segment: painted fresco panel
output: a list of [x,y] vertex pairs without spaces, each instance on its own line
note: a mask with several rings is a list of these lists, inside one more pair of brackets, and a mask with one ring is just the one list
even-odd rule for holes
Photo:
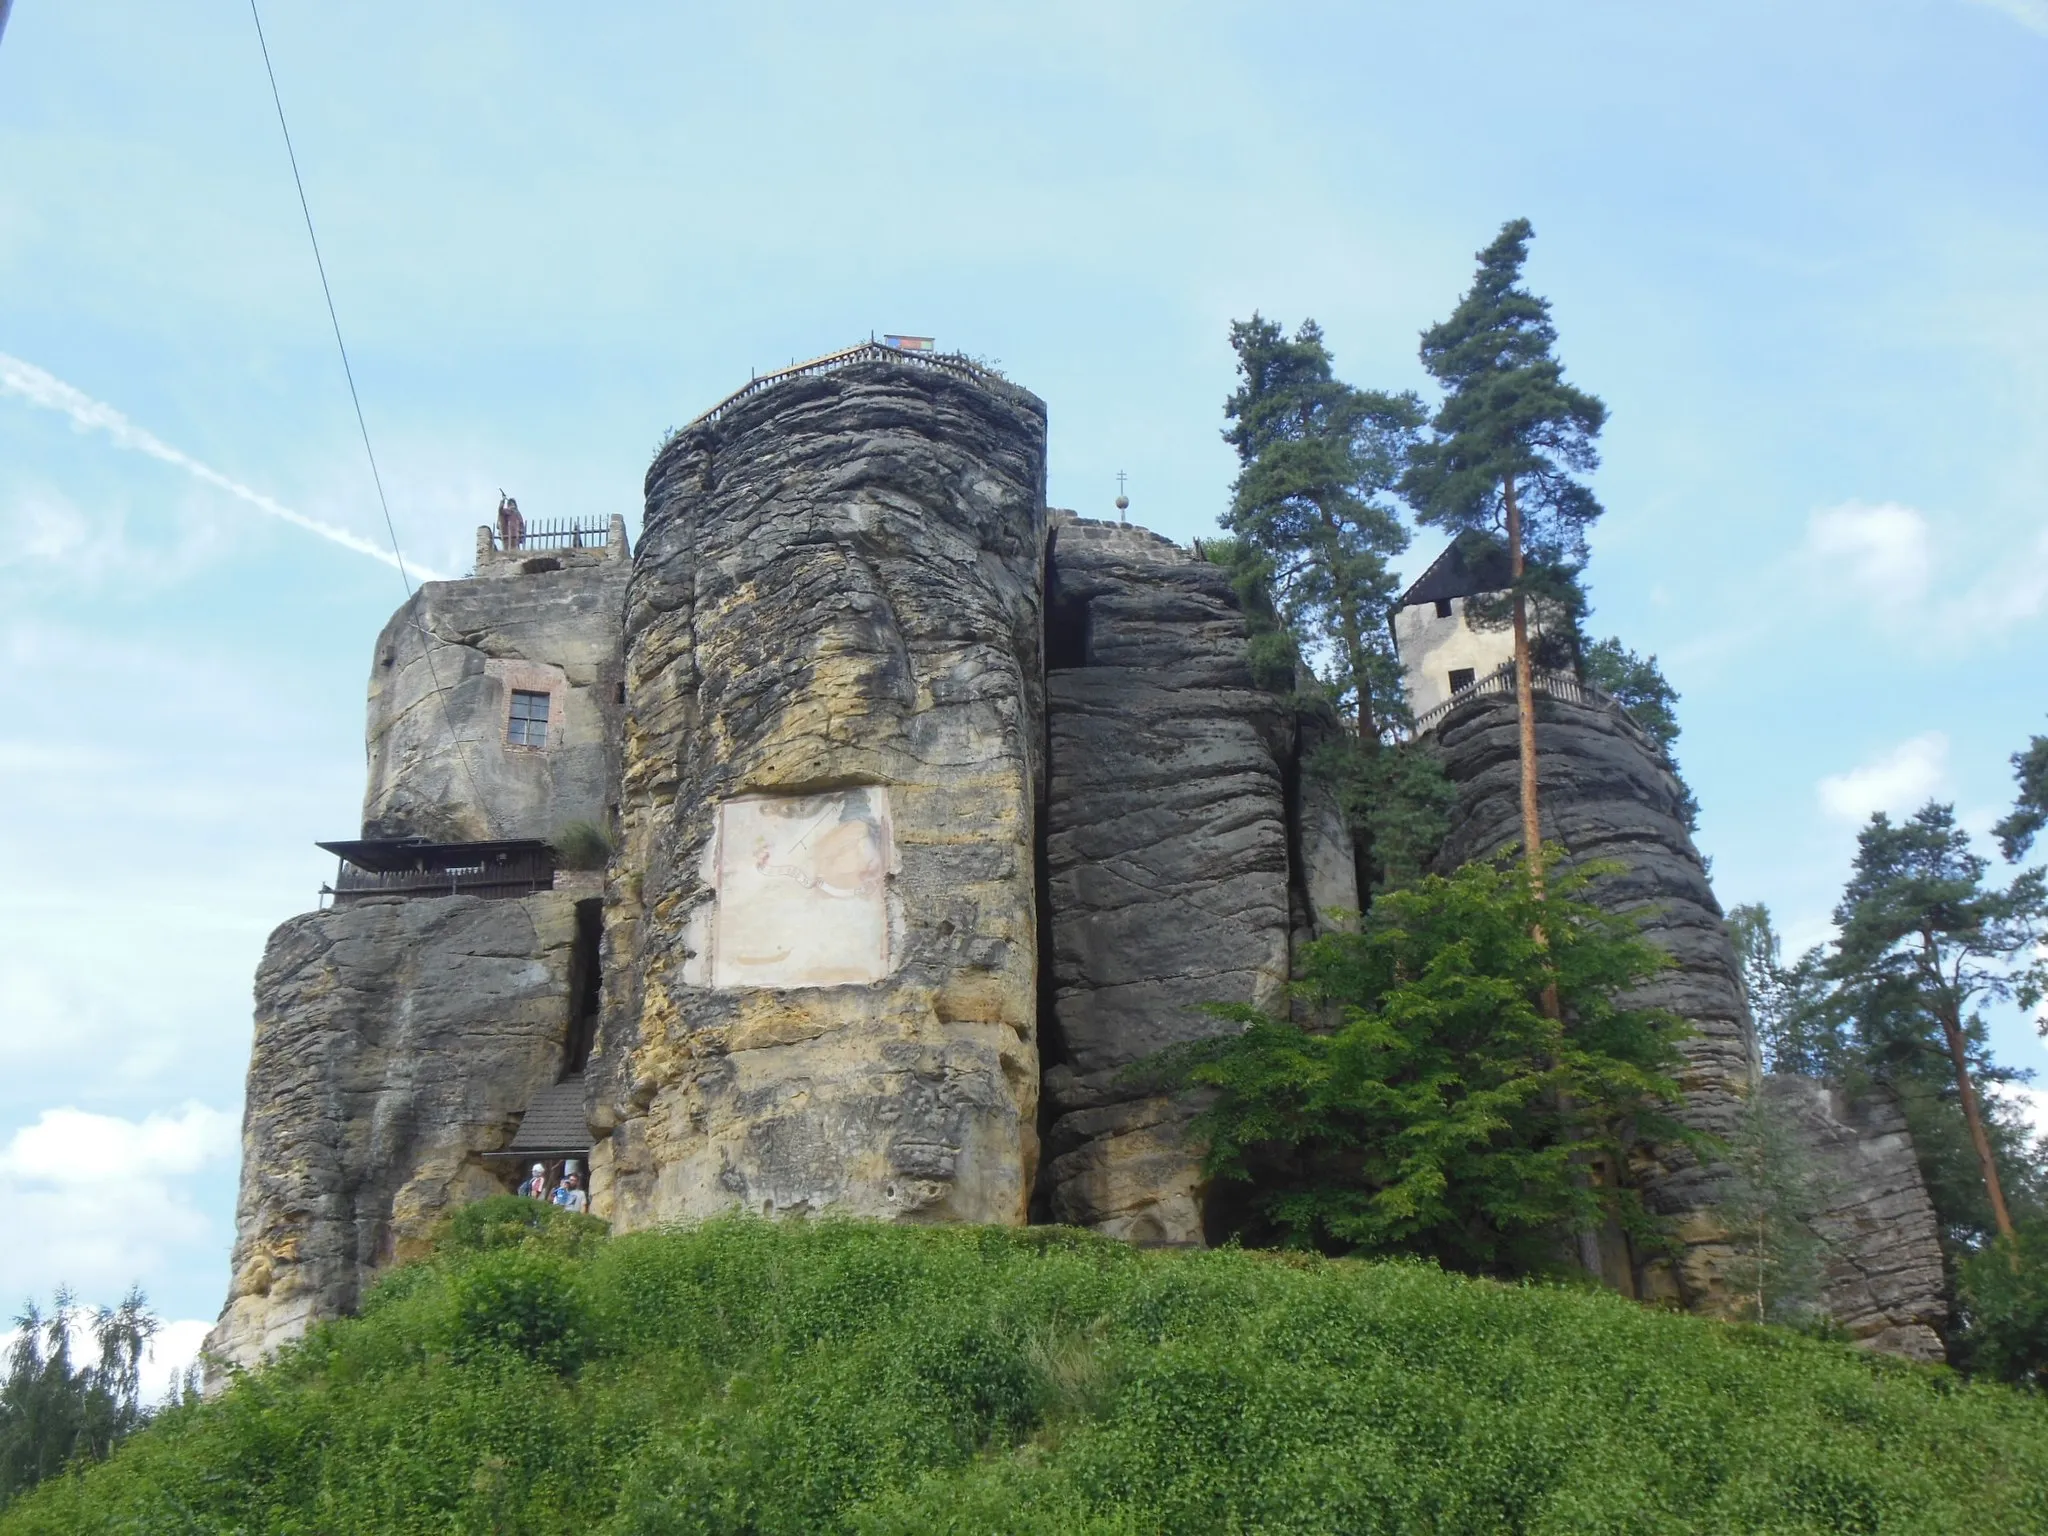
[[752,987],[794,988],[862,984],[881,979],[890,969],[886,879],[893,860],[893,835],[886,787],[863,786],[819,795],[740,797],[720,805],[717,835],[717,896],[712,939],[712,985],[719,988]]

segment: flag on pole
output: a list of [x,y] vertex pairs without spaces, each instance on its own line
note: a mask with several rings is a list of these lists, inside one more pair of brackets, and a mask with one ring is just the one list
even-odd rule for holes
[[885,345],[901,350],[914,351],[932,350],[935,345],[935,339],[930,337],[899,335],[885,335],[882,339]]

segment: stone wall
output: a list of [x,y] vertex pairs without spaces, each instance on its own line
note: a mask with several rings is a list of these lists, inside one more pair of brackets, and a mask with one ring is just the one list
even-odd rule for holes
[[[1687,823],[1683,788],[1658,746],[1614,706],[1577,704],[1537,694],[1540,801],[1544,840],[1562,844],[1570,861],[1612,860],[1623,872],[1600,880],[1590,895],[1604,906],[1640,912],[1646,937],[1673,956],[1674,966],[1641,989],[1642,1002],[1669,1009],[1694,1026],[1684,1044],[1682,1121],[1718,1137],[1732,1134],[1759,1073],[1734,951]],[[1433,732],[1459,796],[1450,837],[1436,862],[1444,871],[1521,841],[1517,716],[1513,695],[1489,695],[1455,706]],[[1692,1309],[1721,1310],[1732,1249],[1715,1213],[1723,1176],[1683,1147],[1644,1148],[1633,1174],[1653,1212],[1670,1219],[1684,1248],[1679,1262],[1636,1263],[1630,1281],[1639,1295],[1675,1295]]]
[[352,1311],[375,1269],[419,1255],[433,1226],[450,1208],[504,1187],[481,1155],[504,1147],[533,1094],[555,1081],[563,1065],[575,920],[571,895],[548,892],[512,901],[459,897],[369,900],[291,919],[272,934],[255,980],[255,1031],[248,1074],[233,1271],[227,1304],[205,1347],[217,1382],[221,1365],[249,1366],[317,1320]]
[[[573,553],[582,557],[557,569],[497,571],[491,579],[425,583],[393,617],[379,637],[369,685],[364,836],[420,835],[443,841],[548,838],[566,823],[581,820],[609,826],[618,773],[623,605],[628,573],[621,536],[619,546]],[[550,698],[546,745],[535,748],[507,740],[512,692],[543,692]]]
[[1823,1306],[1830,1317],[1866,1347],[1915,1359],[1941,1361],[1944,1353],[1940,1335],[1948,1320],[1936,1220],[1902,1111],[1888,1092],[1878,1087],[1853,1100],[1840,1087],[1805,1076],[1775,1075],[1765,1079],[1762,1092],[1787,1120],[1810,1161],[1821,1209],[1813,1227],[1828,1249]]
[[[1293,745],[1292,720],[1279,698],[1254,686],[1246,666],[1244,627],[1226,573],[1143,529],[1060,519],[1055,525],[1048,589],[1050,780],[1044,855],[1049,924],[1051,1025],[1045,1044],[1049,1163],[1042,1184],[1045,1216],[1143,1243],[1198,1243],[1203,1239],[1199,1152],[1184,1141],[1187,1101],[1147,1093],[1120,1078],[1130,1064],[1171,1044],[1235,1028],[1201,1010],[1210,1001],[1279,1006],[1289,967],[1290,872],[1285,771]],[[1324,899],[1343,903],[1332,871],[1323,870]]]
[[998,380],[880,360],[787,380],[740,400],[672,441],[648,471],[646,520],[628,602],[623,841],[607,906],[607,998],[590,1076],[594,1206],[622,1229],[739,1206],[771,1214],[831,1211],[889,1219],[1022,1223],[1036,1163],[1036,927],[1032,853],[1043,749],[1040,619],[1045,422],[1039,400]]

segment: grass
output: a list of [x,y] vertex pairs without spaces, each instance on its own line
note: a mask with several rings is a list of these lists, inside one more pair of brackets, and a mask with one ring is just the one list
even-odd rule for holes
[[1468,1281],[1419,1265],[1316,1260],[1247,1252],[1143,1253],[1072,1230],[921,1229],[735,1220],[617,1239],[509,1196],[466,1211],[435,1258],[388,1276],[357,1319],[329,1325],[213,1402],[172,1411],[101,1466],[57,1480],[0,1515],[0,1536],[50,1532],[1134,1533],[1139,1532],[2048,1532],[2048,1402],[1785,1332],[1658,1313],[1594,1291]]

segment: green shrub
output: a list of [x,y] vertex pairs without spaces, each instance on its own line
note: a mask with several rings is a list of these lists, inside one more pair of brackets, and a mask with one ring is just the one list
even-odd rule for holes
[[363,1317],[327,1326],[214,1401],[171,1412],[91,1471],[55,1479],[0,1516],[0,1536],[63,1532],[554,1532],[955,1533],[1859,1531],[2048,1531],[2048,1401],[1773,1329],[1662,1314],[1602,1293],[1456,1278],[1425,1265],[1240,1252],[1143,1253],[1083,1233],[728,1220],[601,1241],[572,1256],[528,1240],[442,1250],[378,1288]]
[[509,1351],[545,1367],[560,1370],[576,1365],[589,1351],[594,1341],[578,1273],[561,1257],[516,1248],[488,1253],[455,1274],[450,1283],[453,1328],[451,1352],[456,1361],[471,1362],[488,1359],[497,1351]]
[[601,870],[605,868],[614,849],[608,833],[594,821],[572,820],[558,828],[549,841],[559,867],[571,870]]
[[1959,1351],[1973,1369],[2000,1380],[2048,1388],[2048,1224],[2036,1222],[2021,1228],[2013,1239],[1996,1239],[1957,1264],[1958,1289],[1966,1324]]

